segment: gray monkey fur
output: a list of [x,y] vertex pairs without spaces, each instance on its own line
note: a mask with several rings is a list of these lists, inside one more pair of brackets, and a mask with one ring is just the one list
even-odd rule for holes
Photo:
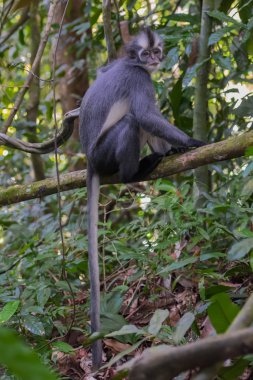
[[[119,59],[100,69],[97,78],[85,94],[80,107],[80,137],[82,148],[87,157],[88,163],[87,187],[88,191],[88,215],[89,265],[91,289],[91,326],[92,332],[100,331],[100,303],[99,270],[97,240],[98,207],[99,187],[99,176],[110,175],[119,172],[122,182],[138,181],[142,179],[158,165],[164,155],[170,152],[171,147],[179,147],[184,148],[201,146],[205,143],[192,138],[168,122],[162,115],[156,104],[155,93],[150,74],[148,66],[148,59],[142,57],[142,51],[148,50],[155,64],[162,60],[162,43],[158,36],[147,28],[128,46],[129,53],[126,57]],[[102,345],[100,339],[93,344],[92,349],[93,367],[98,368],[102,363]],[[140,161],[140,150],[145,143],[149,145],[153,153]],[[160,52],[157,57],[153,54],[156,44]]]

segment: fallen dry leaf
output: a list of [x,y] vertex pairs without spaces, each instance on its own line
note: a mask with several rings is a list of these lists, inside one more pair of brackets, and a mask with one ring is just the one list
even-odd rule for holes
[[110,348],[113,352],[117,354],[118,353],[122,352],[127,349],[131,347],[131,345],[129,344],[123,343],[118,341],[114,339],[104,339],[104,343],[106,347]]

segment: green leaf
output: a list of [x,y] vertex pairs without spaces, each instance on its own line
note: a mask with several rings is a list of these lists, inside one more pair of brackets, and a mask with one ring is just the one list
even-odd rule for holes
[[246,238],[232,245],[228,252],[228,260],[232,261],[233,260],[237,260],[242,258],[246,256],[250,251],[253,247],[253,238]]
[[143,335],[145,333],[144,330],[139,329],[134,325],[124,325],[120,330],[114,331],[111,333],[106,335],[106,337],[122,336],[123,335],[134,334]]
[[188,22],[192,24],[196,24],[198,21],[198,17],[193,15],[181,13],[174,13],[174,14],[167,16],[167,20],[170,20],[182,22]]
[[[243,169],[243,174],[242,172],[244,178],[246,178],[253,170],[253,162],[250,162],[245,169],[244,171]],[[253,147],[251,147],[252,154],[251,155],[253,154]]]
[[225,254],[220,252],[211,252],[209,253],[201,253],[200,257],[200,261],[204,261],[212,259],[216,259],[221,258],[225,256]]
[[220,1],[220,3],[219,10],[223,12],[224,13],[228,12],[234,0],[228,0],[224,1]]
[[253,147],[250,147],[246,149],[245,154],[246,157],[250,157],[253,156]]
[[[179,126],[180,112],[180,106],[182,98],[182,78],[179,78],[179,79],[175,84],[173,88],[169,94],[171,106],[172,107],[173,115],[177,125]],[[171,187],[175,192],[175,188],[171,186]]]
[[253,116],[253,96],[248,96],[244,98],[241,103],[237,108],[233,109],[233,113],[240,117]]
[[35,335],[39,335],[40,336],[45,335],[45,332],[44,327],[41,321],[40,321],[35,317],[31,315],[28,315],[23,318],[23,324],[25,328],[33,334]]
[[213,33],[209,36],[208,44],[209,46],[214,44],[220,41],[225,35],[226,34],[231,31],[232,28],[230,27],[223,27],[225,28],[220,28],[220,29]]
[[208,61],[209,61],[209,58],[206,59],[199,63],[195,64],[189,68],[187,70],[183,79],[183,86],[184,88],[188,86],[192,79],[197,76],[197,73],[200,67]]
[[237,359],[231,366],[222,368],[222,369],[220,372],[222,380],[236,380],[240,378],[240,375],[242,375],[245,369],[249,364],[249,361],[248,361],[244,359]]
[[121,329],[125,324],[126,326],[126,320],[121,315],[112,313],[103,313],[101,316],[101,321],[102,331],[106,333],[117,330]]
[[240,0],[238,8],[239,10],[239,14],[241,19],[245,24],[251,16],[252,14],[252,0],[244,1],[246,0]]
[[190,264],[196,263],[195,262],[199,259],[196,257],[190,257],[186,259],[176,262],[173,263],[166,267],[158,273],[160,273],[161,274],[170,272],[174,270],[182,268]]
[[166,69],[168,70],[172,69],[174,65],[178,63],[179,59],[179,55],[178,48],[176,47],[172,49],[168,52],[166,59]]
[[224,333],[230,325],[239,311],[239,307],[231,301],[230,297],[225,293],[219,293],[211,298],[212,302],[208,308],[208,315],[217,333]]
[[173,341],[174,339],[175,343],[179,343],[181,341],[188,330],[192,325],[195,320],[195,317],[193,313],[189,312],[187,312],[178,322],[176,328],[176,330],[173,336]]
[[206,299],[205,290],[204,278],[201,278],[198,284],[198,288],[200,297],[203,302]]
[[196,77],[197,74],[198,64],[194,64],[194,65],[187,69],[187,70],[183,78],[182,86],[184,87],[184,88],[188,86],[193,78]]
[[232,65],[231,58],[230,56],[224,56],[219,53],[214,53],[212,57],[219,66],[224,69],[230,70],[232,69]]
[[164,321],[165,321],[169,314],[169,311],[167,310],[157,309],[153,315],[150,321],[148,329],[148,332],[153,335],[156,336],[159,332],[161,328]]
[[43,307],[44,307],[44,306],[48,300],[51,294],[51,290],[50,289],[46,287],[47,288],[43,287],[45,288],[40,288],[37,293],[37,300],[39,305]]
[[243,187],[242,190],[241,195],[244,200],[248,199],[252,194],[253,192],[253,178],[250,178]]
[[239,22],[233,18],[229,16],[228,16],[222,12],[218,11],[219,10],[214,10],[206,13],[213,18],[214,18],[220,21],[233,23],[235,25],[239,28],[240,28],[245,25]]
[[213,285],[215,286],[211,286],[206,289],[205,290],[205,295],[207,300],[220,293],[225,293],[225,292],[230,290],[230,287],[223,285]]
[[15,333],[10,330],[1,328],[0,331],[0,363],[6,367],[9,371],[19,379],[24,380],[57,380],[58,378],[55,374],[51,373],[49,369],[42,364],[37,354],[24,344],[21,340]]
[[108,313],[106,312],[113,313],[118,313],[120,309],[123,302],[123,296],[124,292],[126,292],[128,288],[125,285],[124,287],[120,287],[116,288],[111,292],[106,294],[102,294],[101,301],[101,313]]
[[2,324],[6,322],[14,315],[17,310],[20,303],[20,301],[13,301],[8,303],[7,303],[3,308],[0,313],[0,324]]
[[53,348],[57,348],[57,350],[58,350],[65,353],[72,353],[74,352],[74,348],[72,346],[65,342],[59,341],[57,342],[53,342],[52,345]]

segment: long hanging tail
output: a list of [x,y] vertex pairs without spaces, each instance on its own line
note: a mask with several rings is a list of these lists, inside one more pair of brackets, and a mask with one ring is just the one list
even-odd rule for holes
[[[89,270],[91,294],[91,327],[92,333],[100,331],[100,288],[99,271],[98,248],[98,213],[99,191],[99,184],[100,186],[99,176],[93,172],[93,171],[88,164],[87,179],[88,201],[88,252]],[[102,363],[102,344],[101,340],[97,340],[92,345],[92,361],[94,369],[98,369]]]

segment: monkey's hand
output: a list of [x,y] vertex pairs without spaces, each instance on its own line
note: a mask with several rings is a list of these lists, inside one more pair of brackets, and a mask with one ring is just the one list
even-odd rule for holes
[[189,148],[181,146],[179,147],[171,147],[171,149],[166,152],[165,156],[170,156],[175,154],[184,153],[189,149]]
[[185,146],[171,147],[171,149],[166,152],[165,156],[170,156],[175,154],[184,153],[188,150],[192,148],[195,148],[207,145],[208,144],[204,142],[199,140],[193,139],[191,138],[189,141],[189,142],[188,146]]

